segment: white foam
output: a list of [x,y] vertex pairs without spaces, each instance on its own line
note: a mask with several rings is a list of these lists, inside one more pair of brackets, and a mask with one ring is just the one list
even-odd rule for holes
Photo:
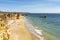
[[36,33],[42,35],[42,30],[34,29]]
[[44,40],[43,33],[42,35],[42,30],[39,30],[35,28],[34,27],[31,23],[29,23],[27,19],[23,16],[23,18],[25,22],[26,27],[28,30],[29,31],[34,35],[40,39],[38,40]]

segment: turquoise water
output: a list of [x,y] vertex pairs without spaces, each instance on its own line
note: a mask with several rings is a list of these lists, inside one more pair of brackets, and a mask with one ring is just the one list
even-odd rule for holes
[[[29,21],[30,22],[36,27],[37,27],[42,30],[43,30],[44,38],[45,36],[46,40],[60,40],[60,14],[27,14],[29,15],[25,16]],[[41,18],[39,17],[43,15],[44,15],[48,16],[45,18]]]

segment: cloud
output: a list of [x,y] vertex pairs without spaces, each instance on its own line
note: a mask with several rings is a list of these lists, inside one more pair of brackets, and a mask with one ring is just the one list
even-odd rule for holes
[[[37,13],[60,13],[60,8],[37,8],[39,9],[34,9],[28,10],[28,12]],[[33,10],[33,11],[32,12],[32,10]]]
[[[56,13],[54,12],[58,13],[59,12],[60,14],[60,3],[59,5],[60,1],[60,0],[32,0],[34,1],[30,0],[0,0],[0,9],[6,11],[15,11],[28,12],[32,12],[45,13],[54,13],[52,12]],[[2,4],[1,5],[1,3],[2,3]]]
[[45,1],[54,2],[60,2],[60,0],[47,0]]

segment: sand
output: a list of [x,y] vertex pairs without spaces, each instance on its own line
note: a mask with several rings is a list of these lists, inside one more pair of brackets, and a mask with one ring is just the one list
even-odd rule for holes
[[20,19],[10,20],[8,20],[8,30],[7,30],[9,34],[9,40],[43,40],[43,38],[41,30],[36,29],[30,24],[29,23],[26,19],[22,18],[24,17],[20,15]]
[[[19,19],[7,19],[7,25],[4,26],[8,26],[6,28],[9,28],[3,31],[6,32],[2,34],[4,35],[1,34],[1,36],[3,36],[2,39],[0,38],[2,40],[9,40],[7,39],[12,40],[43,40],[42,31],[37,29],[30,23],[29,22],[28,20],[27,22],[26,18],[25,20],[21,14]],[[13,18],[14,18],[14,17],[13,16]],[[4,28],[5,28],[5,27],[4,27]]]
[[24,22],[24,21],[21,16],[20,19],[16,20],[15,19],[13,23],[9,25],[9,29],[8,29],[10,36],[9,40],[34,40],[32,36],[25,27]]

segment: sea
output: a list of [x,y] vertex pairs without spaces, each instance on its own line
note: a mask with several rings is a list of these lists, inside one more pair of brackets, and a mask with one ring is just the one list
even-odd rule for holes
[[[28,13],[30,14],[26,14],[25,16],[34,27],[39,27],[37,28],[43,31],[43,35],[45,40],[60,40],[60,14],[54,13]],[[47,17],[44,17],[45,16]]]

